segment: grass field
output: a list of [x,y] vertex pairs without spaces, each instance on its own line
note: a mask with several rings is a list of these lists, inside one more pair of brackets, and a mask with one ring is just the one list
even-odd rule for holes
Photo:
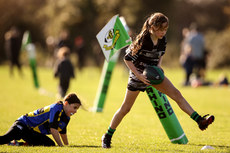
[[[183,79],[183,73],[181,69],[169,69],[165,68],[165,73],[198,113],[204,115],[208,113],[215,115],[216,119],[214,123],[205,131],[200,131],[196,123],[188,116],[180,110],[176,103],[169,99],[170,102],[184,131],[189,141],[187,145],[172,144],[169,140],[149,100],[146,93],[141,93],[138,98],[131,111],[123,120],[114,135],[111,149],[101,149],[101,137],[105,132],[108,127],[113,115],[122,103],[124,96],[128,77],[127,70],[122,66],[116,66],[109,89],[105,106],[103,113],[93,113],[80,109],[76,115],[72,116],[68,128],[68,135],[70,146],[64,147],[20,147],[4,145],[0,146],[0,153],[7,152],[30,152],[32,153],[37,152],[41,153],[72,152],[100,152],[98,153],[107,152],[152,152],[150,153],[162,152],[224,152],[222,153],[230,152],[230,87],[202,87],[196,88],[184,87],[180,86]],[[0,66],[0,135],[4,134],[18,117],[31,111],[50,104],[58,100],[55,96],[57,89],[58,80],[54,80],[52,70],[47,68],[39,68],[38,73],[40,85],[44,92],[40,92],[34,88],[33,83],[32,76],[29,68],[23,68],[24,76],[22,79],[15,70],[15,76],[10,79],[7,66]],[[92,108],[100,77],[101,69],[89,67],[78,73],[76,79],[72,80],[69,92],[76,92],[86,107]],[[214,71],[208,71],[207,78],[212,81],[216,80],[221,72],[225,71],[230,77],[230,72],[226,70],[218,70]],[[216,149],[210,150],[201,151],[201,148],[206,145],[210,145]]]

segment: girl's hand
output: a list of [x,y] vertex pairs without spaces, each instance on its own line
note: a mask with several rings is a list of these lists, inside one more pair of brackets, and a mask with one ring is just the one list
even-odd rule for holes
[[135,74],[137,78],[147,85],[151,85],[149,80],[148,80],[146,76],[139,72],[138,72],[136,68],[132,62],[133,61],[129,61],[125,60],[124,61],[130,70]]
[[136,76],[137,78],[147,85],[151,85],[150,82],[145,75],[138,73]]

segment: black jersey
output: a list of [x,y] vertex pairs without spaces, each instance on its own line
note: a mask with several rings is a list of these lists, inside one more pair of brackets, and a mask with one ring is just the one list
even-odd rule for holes
[[[153,65],[157,66],[159,62],[161,55],[162,57],[165,53],[166,45],[167,43],[165,35],[162,39],[158,39],[158,42],[155,46],[153,43],[150,37],[150,34],[147,34],[143,39],[143,44],[140,50],[134,55],[133,56],[129,47],[126,52],[127,52],[124,58],[124,59],[128,61],[132,61],[134,65],[140,73],[143,73],[143,70],[149,65]],[[144,91],[147,86],[146,84],[145,84],[141,81],[131,72],[130,75],[130,77],[128,85],[128,89],[133,91],[138,90]]]
[[143,39],[143,44],[141,48],[137,53],[137,54],[133,56],[131,51],[128,47],[127,52],[127,53],[125,56],[125,60],[132,61],[137,68],[139,69],[143,69],[147,66],[145,65],[157,65],[159,62],[160,57],[165,54],[166,44],[167,44],[166,39],[166,37],[164,37],[161,39],[159,39],[157,44],[155,46],[153,43],[150,37],[150,34],[147,34]]
[[66,81],[64,80],[69,80],[72,76],[72,78],[76,77],[74,75],[74,68],[71,62],[68,58],[63,58],[65,59],[61,59],[60,62],[59,60],[55,68],[55,72],[54,73],[55,77],[59,77],[60,79],[61,80]]

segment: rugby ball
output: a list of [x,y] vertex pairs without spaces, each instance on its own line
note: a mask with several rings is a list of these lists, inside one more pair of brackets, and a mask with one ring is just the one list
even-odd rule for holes
[[155,66],[148,66],[144,69],[143,74],[144,75],[145,75],[150,82],[150,84],[155,85],[162,83],[164,79],[164,72],[159,67]]

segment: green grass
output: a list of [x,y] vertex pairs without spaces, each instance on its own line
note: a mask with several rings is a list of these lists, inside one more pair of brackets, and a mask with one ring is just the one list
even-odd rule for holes
[[[230,152],[230,87],[202,87],[198,88],[182,87],[181,83],[183,79],[183,73],[181,69],[165,69],[165,73],[198,113],[204,115],[208,113],[214,114],[216,118],[215,122],[205,131],[200,131],[196,124],[192,119],[179,109],[175,102],[170,99],[169,100],[186,135],[189,141],[187,145],[172,144],[169,140],[145,92],[141,93],[135,103],[131,111],[123,120],[114,135],[111,149],[101,149],[101,137],[105,132],[115,112],[120,106],[123,100],[126,88],[128,77],[127,70],[122,66],[116,66],[115,70],[113,74],[103,113],[94,113],[85,111],[80,109],[77,114],[72,117],[68,129],[68,135],[70,146],[64,147],[17,147],[4,145],[0,146],[0,152],[35,152],[44,153],[49,152],[51,153],[62,152],[117,152],[199,152],[205,152],[200,150],[205,145],[209,145],[215,148],[214,150],[207,150],[206,152]],[[4,134],[18,117],[33,110],[50,104],[58,100],[55,96],[57,89],[58,80],[53,79],[53,73],[51,69],[43,68],[38,68],[39,81],[41,85],[48,93],[44,94],[39,93],[33,86],[32,76],[29,68],[23,67],[24,76],[22,79],[15,70],[15,77],[9,78],[8,67],[4,66],[0,66],[0,95],[1,99],[0,106],[0,135]],[[69,91],[77,93],[83,102],[85,106],[89,108],[93,106],[100,77],[101,70],[96,68],[91,67],[79,72],[78,70],[76,79],[72,80]],[[230,72],[226,70],[208,71],[207,78],[212,81],[216,81],[220,73],[224,71],[230,76]]]

